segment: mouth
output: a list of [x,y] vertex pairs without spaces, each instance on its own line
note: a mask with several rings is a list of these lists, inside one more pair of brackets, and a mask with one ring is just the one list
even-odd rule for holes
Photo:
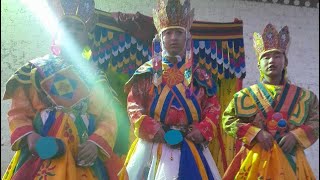
[[175,47],[180,46],[178,44],[174,43],[169,45],[172,47]]
[[269,67],[268,65],[268,70],[272,70],[277,68],[276,67],[275,65],[270,65]]

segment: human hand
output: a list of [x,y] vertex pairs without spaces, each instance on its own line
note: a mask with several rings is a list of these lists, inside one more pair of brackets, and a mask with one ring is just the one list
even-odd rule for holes
[[164,138],[165,133],[162,127],[160,127],[160,128],[155,135],[153,139],[153,142],[160,143],[166,142],[164,140]]
[[273,144],[273,139],[272,135],[268,132],[264,130],[260,130],[256,136],[255,138],[263,149],[267,151],[268,151],[272,148]]
[[38,133],[34,132],[33,132],[27,135],[27,142],[29,150],[32,154],[37,154],[35,148],[37,140],[41,137]]
[[187,135],[186,138],[192,141],[197,144],[199,144],[205,141],[205,139],[198,128],[196,126],[192,125],[190,127],[191,129]]
[[98,155],[98,149],[97,145],[90,141],[86,141],[86,142],[80,145],[79,144],[79,148],[77,160],[77,164],[80,166],[86,167],[87,166],[92,166],[94,163]]
[[296,145],[297,141],[294,135],[290,132],[288,133],[283,137],[281,139],[279,143],[279,145],[285,153],[287,153],[291,152],[294,146]]

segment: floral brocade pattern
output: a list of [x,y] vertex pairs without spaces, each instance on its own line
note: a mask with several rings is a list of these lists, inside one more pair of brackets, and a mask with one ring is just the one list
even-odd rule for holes
[[73,134],[72,135],[72,130],[69,124],[67,123],[65,123],[64,128],[64,137],[68,139],[68,143],[74,142],[75,138]]
[[35,179],[43,180],[47,180],[47,177],[50,176],[55,176],[54,170],[56,167],[56,165],[52,165],[51,163],[52,161],[51,160],[47,161],[48,162],[42,164],[37,174],[36,175],[37,178]]
[[165,83],[170,87],[171,87],[178,84],[183,82],[184,80],[184,76],[180,71],[180,70],[175,68],[171,68],[169,69],[165,71],[164,70],[163,79],[164,83]]

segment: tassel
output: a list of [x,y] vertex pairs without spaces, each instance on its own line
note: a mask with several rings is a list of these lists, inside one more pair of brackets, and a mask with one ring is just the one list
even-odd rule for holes
[[153,77],[153,83],[155,86],[159,86],[161,84],[162,80],[162,65],[161,50],[161,45],[159,35],[157,34],[154,38],[152,42],[152,59]]
[[186,49],[186,69],[192,68],[192,64],[193,60],[192,58],[193,54],[192,49],[192,41],[191,36],[189,32],[187,32],[187,36]]
[[193,73],[194,73],[192,68],[193,64],[193,43],[192,38],[190,32],[186,32],[187,39],[186,46],[186,66],[185,75],[187,75],[187,77],[185,77],[187,81],[186,93],[186,97],[190,99],[193,93]]
[[161,51],[161,43],[160,38],[158,34],[157,33],[153,39],[152,44],[152,56],[153,58],[157,56],[158,57],[162,55],[160,55]]
[[56,44],[54,40],[53,39],[51,47],[51,51],[55,56],[59,56],[61,52],[61,51],[60,47]]

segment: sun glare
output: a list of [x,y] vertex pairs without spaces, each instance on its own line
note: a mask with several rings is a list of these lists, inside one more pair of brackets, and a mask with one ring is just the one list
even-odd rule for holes
[[53,35],[57,30],[58,21],[56,17],[52,12],[49,7],[46,0],[21,0],[22,4],[24,4],[28,10],[32,12],[41,22],[42,24],[51,35]]

